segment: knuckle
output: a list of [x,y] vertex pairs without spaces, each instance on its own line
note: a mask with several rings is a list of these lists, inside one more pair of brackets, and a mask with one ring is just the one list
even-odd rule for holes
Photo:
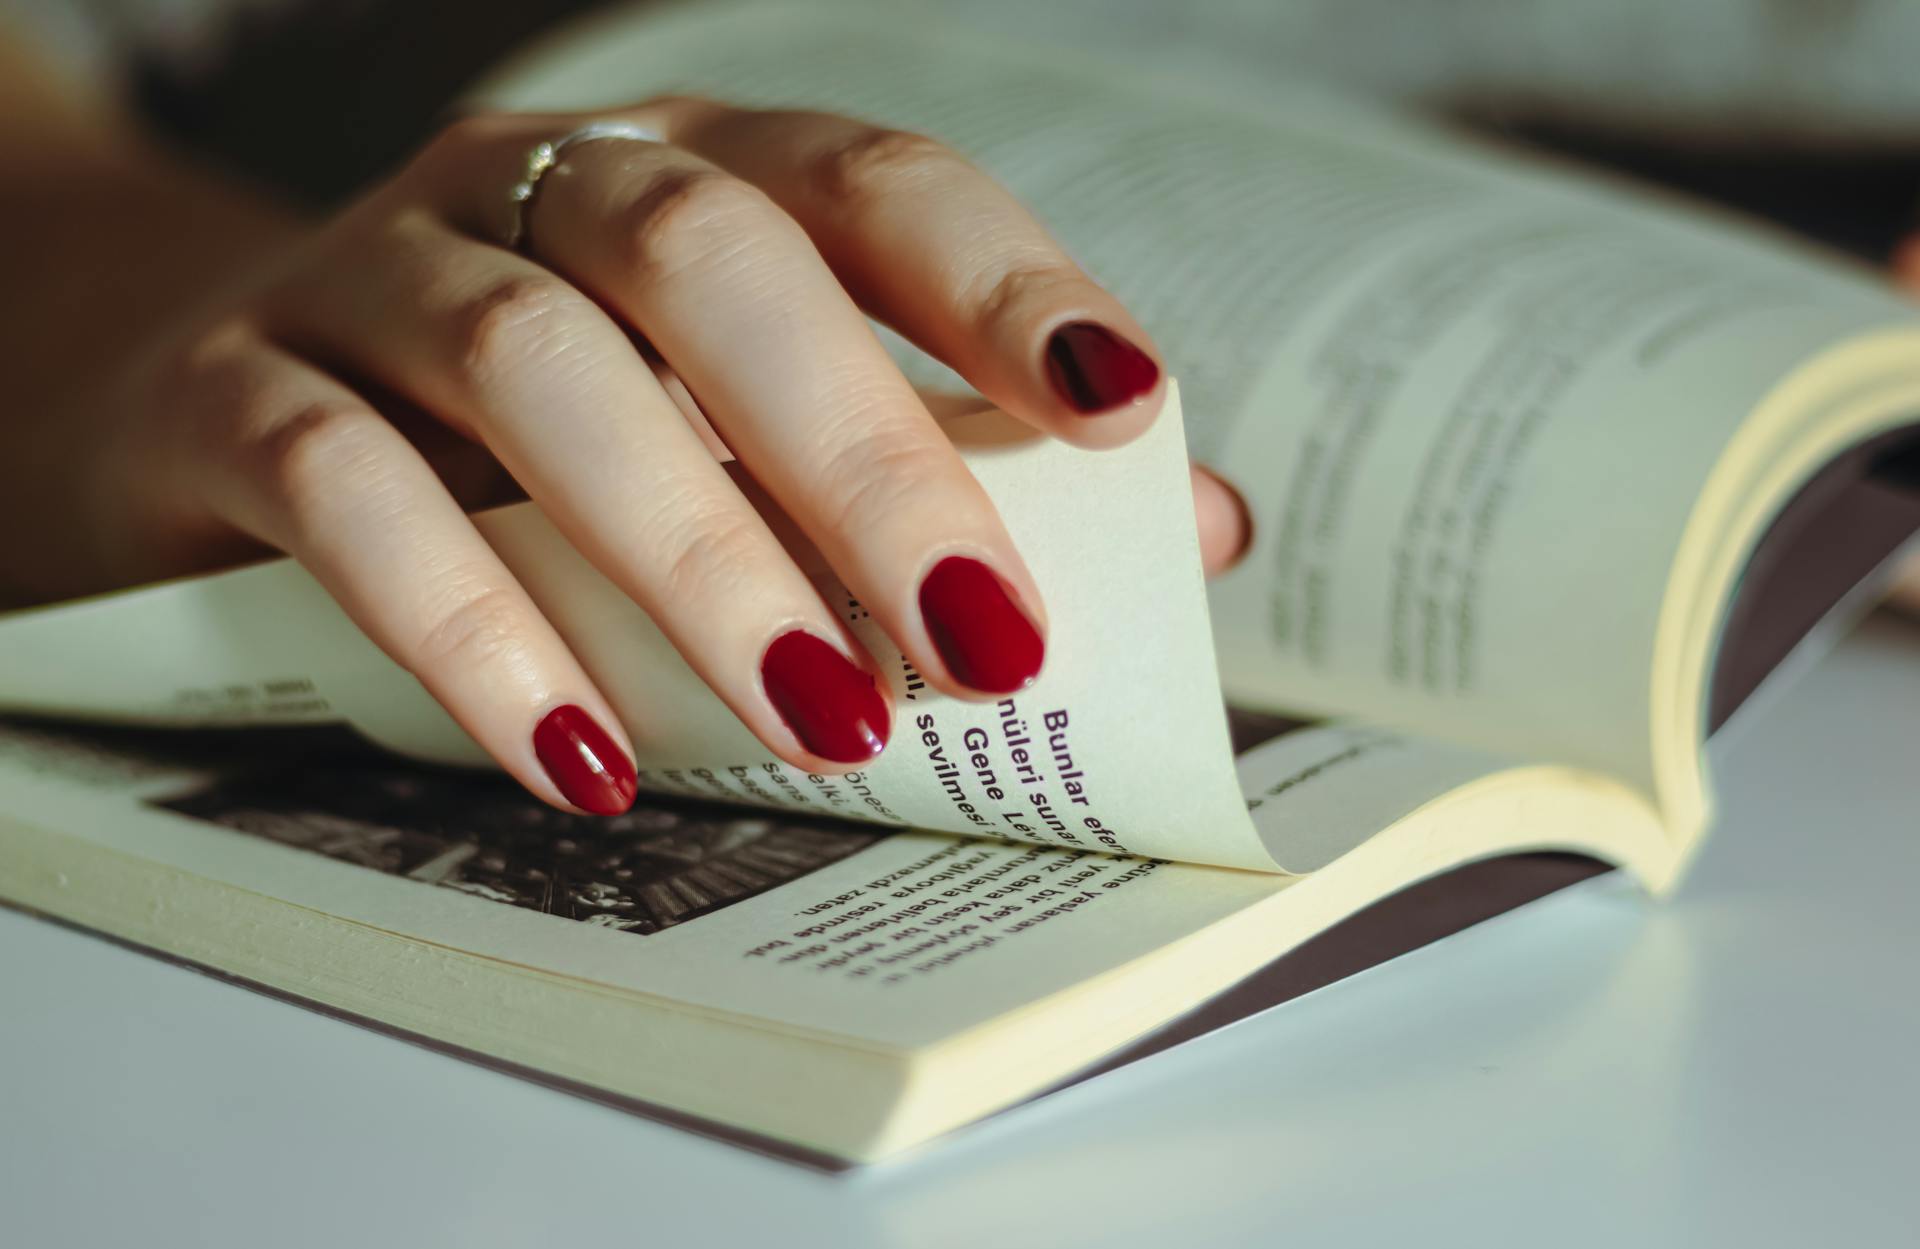
[[677,167],[656,172],[625,207],[619,227],[629,269],[659,280],[699,263],[725,248],[737,246],[744,235],[775,218],[769,199],[757,188],[720,170],[695,167]]
[[949,169],[961,159],[948,146],[915,131],[875,127],[862,129],[829,145],[815,161],[814,184],[829,199],[856,201],[914,186]]
[[577,338],[591,311],[590,300],[557,277],[524,273],[499,281],[469,300],[456,312],[451,329],[458,358],[466,376],[486,380],[564,349]]
[[503,114],[480,112],[461,116],[445,125],[430,138],[415,159],[414,163],[434,167],[457,164],[470,157],[471,153],[498,140],[508,124]]
[[650,96],[632,105],[629,111],[646,116],[661,115],[672,117],[716,111],[723,107],[715,98],[694,91],[676,90]]
[[465,585],[437,608],[405,657],[406,666],[418,675],[438,671],[464,674],[524,650],[530,617],[520,594],[498,584]]
[[231,400],[233,364],[250,337],[248,329],[237,323],[220,323],[195,332],[174,348],[160,356],[147,384],[150,398],[160,410],[187,416],[202,414],[211,407],[228,408]]
[[1054,297],[1063,293],[1078,294],[1084,290],[1086,281],[1074,266],[1058,260],[1028,259],[1009,264],[976,284],[975,289],[963,296],[962,307],[973,308],[972,320],[976,331],[985,333],[1028,311],[1056,302]]
[[926,505],[940,494],[930,489],[945,480],[954,467],[952,448],[939,439],[920,437],[905,431],[877,431],[869,429],[855,437],[845,438],[828,458],[820,478],[828,525],[837,533],[857,535],[897,523],[901,515]]
[[310,403],[273,422],[242,443],[246,471],[298,517],[310,510],[317,500],[338,495],[351,488],[364,486],[383,469],[385,424],[377,415],[348,401],[324,400]]
[[752,580],[761,548],[761,535],[756,519],[739,504],[720,501],[683,509],[662,533],[658,549],[661,564],[659,601],[670,604],[708,599]]

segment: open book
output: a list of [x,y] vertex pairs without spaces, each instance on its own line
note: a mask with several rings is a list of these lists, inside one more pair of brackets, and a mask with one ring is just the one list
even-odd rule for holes
[[[611,822],[561,816],[483,772],[478,748],[293,565],[278,563],[0,618],[0,752],[0,898],[337,1010],[592,1089],[846,1159],[880,1158],[1055,1086],[1180,1018],[1345,917],[1449,867],[1526,850],[1563,849],[1625,867],[1655,891],[1672,883],[1711,822],[1710,741],[1757,688],[1859,604],[1920,521],[1920,458],[1902,428],[1920,408],[1920,319],[1865,275],[1742,226],[1309,94],[1216,97],[1203,85],[977,42],[864,10],[843,18],[767,5],[603,22],[525,58],[486,93],[507,108],[592,108],[672,89],[843,109],[943,136],[1013,187],[1156,334],[1181,383],[1154,429],[1130,447],[1092,454],[1050,443],[990,410],[949,425],[1048,595],[1051,663],[1034,687],[994,704],[963,704],[930,692],[813,556],[799,555],[892,676],[899,715],[888,751],[861,773],[812,777],[771,759],[678,659],[658,631],[523,504],[480,522],[609,695],[639,746],[642,802]],[[1237,481],[1257,526],[1250,556],[1210,590],[1201,579],[1186,468],[1189,451]],[[1263,713],[1260,744],[1234,757],[1226,699]],[[228,729],[220,736],[76,728],[75,720]],[[915,380],[938,385],[942,371],[895,342]],[[340,724],[409,758],[357,750]]]

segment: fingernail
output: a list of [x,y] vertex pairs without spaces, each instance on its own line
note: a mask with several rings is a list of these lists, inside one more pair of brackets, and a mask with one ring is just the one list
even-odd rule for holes
[[638,787],[635,765],[613,739],[587,712],[577,705],[564,705],[548,713],[534,730],[533,741],[536,754],[551,779],[570,803],[593,814],[608,816],[624,813],[633,803]]
[[1106,327],[1094,322],[1076,322],[1058,328],[1049,339],[1045,351],[1046,369],[1055,390],[1081,415],[1099,414],[1132,402],[1150,392],[1160,379],[1160,367],[1150,356]]
[[808,750],[824,758],[843,763],[864,762],[878,755],[886,744],[890,726],[890,711],[873,675],[858,666],[825,640],[800,630],[791,630],[776,638],[767,649],[761,665],[762,683],[776,711]]
[[953,555],[940,561],[928,574],[919,591],[920,607],[931,639],[951,675],[966,686],[988,693],[1011,693],[1026,686],[1037,676],[1043,663],[1045,646],[1041,635],[1000,578],[981,561]]

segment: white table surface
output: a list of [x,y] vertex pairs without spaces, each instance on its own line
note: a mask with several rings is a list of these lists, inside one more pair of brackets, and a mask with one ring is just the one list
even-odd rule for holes
[[1462,1244],[1815,1246],[1920,1244],[1920,1006],[1913,969],[1920,931],[1920,631],[1877,621],[1742,736],[1725,763],[1725,822],[1678,898],[1654,905],[1604,876],[1182,1048],[1017,1112],[895,1164],[838,1178],[801,1170],[429,1052],[10,912],[0,912],[0,1243],[19,1246],[430,1245],[1096,1246]]

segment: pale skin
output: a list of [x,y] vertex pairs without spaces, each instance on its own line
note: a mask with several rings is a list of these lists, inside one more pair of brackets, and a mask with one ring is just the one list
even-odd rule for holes
[[[781,701],[770,646],[797,631],[865,681],[874,664],[780,543],[752,496],[788,515],[923,675],[957,698],[991,697],[1005,681],[979,677],[927,587],[951,556],[984,568],[1037,640],[1045,636],[1045,593],[930,411],[947,401],[915,393],[868,328],[871,314],[950,365],[986,400],[1050,436],[1096,451],[1134,439],[1159,415],[1167,383],[1150,335],[997,183],[934,140],[831,114],[752,111],[705,99],[665,98],[586,116],[481,116],[457,123],[331,220],[307,221],[159,153],[112,107],[44,74],[25,49],[0,43],[0,167],[33,172],[0,201],[0,344],[15,401],[0,418],[0,603],[37,603],[287,552],[304,563],[372,640],[417,678],[483,748],[535,795],[566,810],[592,809],[536,742],[557,708],[585,713],[626,760],[633,748],[602,692],[468,518],[468,509],[523,490],[585,556],[654,618],[690,664],[773,754],[812,772],[843,772],[860,761],[818,753],[812,709]],[[508,248],[511,188],[532,145],[609,116],[646,127],[660,140],[604,139],[573,145],[540,185],[519,246]],[[1195,510],[1209,569],[1228,566],[1247,542],[1246,516],[1229,486],[1196,467]]]
[[[956,673],[930,631],[921,589],[940,562],[957,555],[984,566],[1043,638],[1046,602],[993,508],[942,434],[934,414],[969,401],[915,393],[866,327],[871,313],[952,366],[982,397],[1050,436],[1093,450],[1132,440],[1159,414],[1166,383],[1151,337],[1004,189],[933,140],[829,114],[757,112],[707,100],[661,99],[603,113],[650,128],[662,141],[604,140],[577,145],[543,183],[520,248],[503,246],[526,151],[589,120],[578,116],[493,116],[462,121],[332,219],[312,222],[159,152],[113,106],[45,73],[31,52],[0,37],[0,168],[17,171],[0,201],[0,350],[10,401],[0,412],[0,607],[44,602],[289,552],[307,566],[375,642],[421,681],[473,738],[535,795],[565,810],[612,809],[567,791],[536,747],[536,732],[559,708],[574,708],[605,731],[600,753],[633,751],[602,692],[466,517],[470,509],[525,492],[602,571],[651,614],[699,674],[776,756],[822,774],[859,765],[812,750],[767,685],[772,642],[799,632],[863,675],[873,662],[781,546],[755,502],[787,513],[932,684],[962,699],[993,695]],[[1060,327],[1090,325],[1128,345],[1152,372],[1152,383],[1091,410],[1046,367]],[[1210,573],[1231,566],[1250,538],[1246,513],[1229,485],[1196,465],[1192,480],[1202,553]],[[1920,246],[1895,257],[1895,277],[1920,291]],[[1899,595],[1920,611],[1920,577],[1909,577]]]

